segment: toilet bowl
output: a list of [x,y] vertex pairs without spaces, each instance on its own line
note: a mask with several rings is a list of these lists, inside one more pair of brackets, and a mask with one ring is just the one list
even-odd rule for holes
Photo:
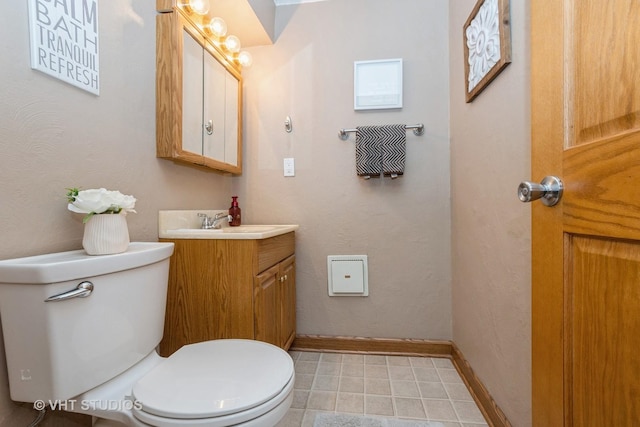
[[12,400],[62,407],[67,410],[98,417],[97,426],[127,425],[132,426],[275,426],[291,406],[294,377],[293,361],[285,351],[268,343],[241,339],[214,340],[184,346],[167,358],[160,357],[154,350],[162,338],[169,258],[173,250],[173,243],[131,243],[129,250],[122,254],[93,257],[77,251],[0,261],[0,309]]

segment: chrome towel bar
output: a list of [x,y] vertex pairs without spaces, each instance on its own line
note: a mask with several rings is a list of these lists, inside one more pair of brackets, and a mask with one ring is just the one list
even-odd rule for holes
[[[415,125],[405,125],[406,129],[413,129],[413,133],[417,136],[422,136],[424,133],[424,125],[420,123]],[[352,133],[358,130],[355,128],[344,128],[339,130],[338,134],[341,140],[348,140],[348,133]]]

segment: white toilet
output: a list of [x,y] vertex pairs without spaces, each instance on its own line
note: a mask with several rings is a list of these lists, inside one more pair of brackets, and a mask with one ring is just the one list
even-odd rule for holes
[[97,425],[164,426],[275,426],[291,406],[294,377],[293,361],[284,350],[263,342],[248,340],[215,340],[185,346],[166,359],[161,357],[154,350],[162,338],[170,257],[173,251],[173,243],[131,243],[126,253],[103,256],[87,256],[83,250],[0,261],[0,309],[11,395],[14,401],[35,402],[34,407],[43,404],[98,417]]

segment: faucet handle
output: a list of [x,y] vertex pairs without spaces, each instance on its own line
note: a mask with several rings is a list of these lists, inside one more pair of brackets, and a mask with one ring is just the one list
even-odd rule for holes
[[209,229],[213,227],[213,224],[214,220],[206,214],[202,213],[198,213],[197,216],[202,218],[202,222],[201,227],[203,229]]

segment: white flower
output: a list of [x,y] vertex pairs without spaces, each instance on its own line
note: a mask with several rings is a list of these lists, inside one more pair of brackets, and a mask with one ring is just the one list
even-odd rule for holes
[[83,221],[86,222],[95,214],[125,214],[129,212],[137,212],[134,210],[136,199],[132,196],[128,195],[124,195],[118,191],[110,191],[103,188],[98,189],[80,190],[76,188],[68,189],[67,197],[69,202],[68,209],[73,212],[87,214]]
[[475,17],[466,29],[467,45],[469,53],[468,60],[469,67],[468,84],[468,90],[471,91],[493,67],[500,59],[499,13],[497,0],[487,0],[483,4]]

